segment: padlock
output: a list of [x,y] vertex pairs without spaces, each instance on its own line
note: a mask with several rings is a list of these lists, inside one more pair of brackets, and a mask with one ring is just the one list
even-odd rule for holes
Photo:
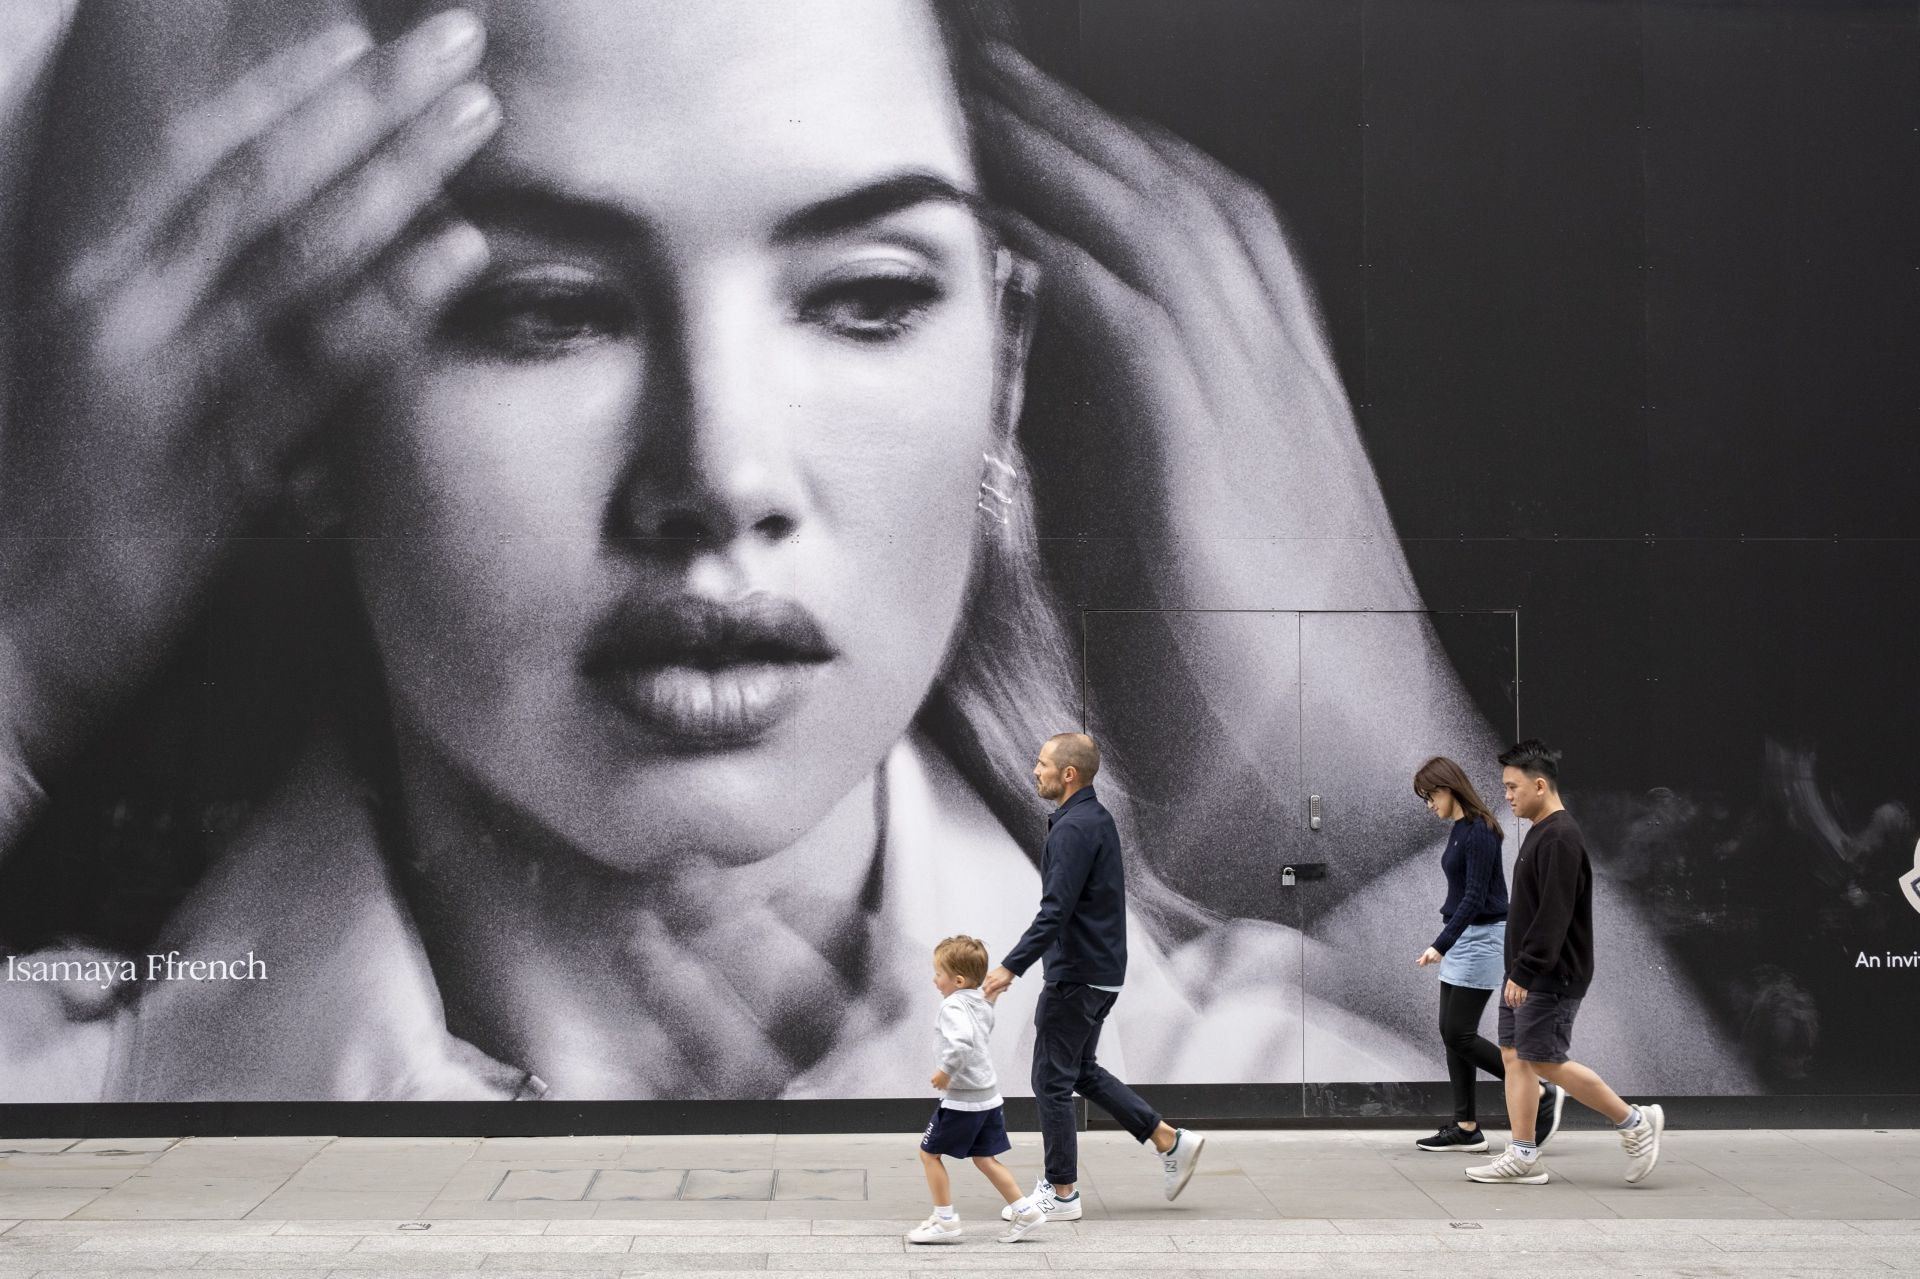
[[1296,873],[1293,867],[1289,866],[1283,868],[1281,875],[1281,887],[1291,887],[1296,885]]

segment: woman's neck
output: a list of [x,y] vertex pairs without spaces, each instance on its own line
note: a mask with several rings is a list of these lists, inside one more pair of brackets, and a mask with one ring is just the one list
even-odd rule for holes
[[400,780],[407,828],[397,874],[420,926],[454,1034],[545,1079],[555,1097],[772,1096],[829,1047],[835,1008],[865,980],[870,918],[876,905],[884,795],[870,776],[792,845],[761,862],[739,867],[660,849],[644,875],[618,872],[593,860],[462,773],[437,747],[415,734],[404,740]]

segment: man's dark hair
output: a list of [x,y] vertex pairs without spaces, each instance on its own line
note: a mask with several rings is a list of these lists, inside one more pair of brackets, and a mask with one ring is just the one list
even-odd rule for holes
[[1060,768],[1072,767],[1076,769],[1081,784],[1090,784],[1100,768],[1100,752],[1098,746],[1090,736],[1082,733],[1062,733],[1049,738],[1048,742],[1054,749],[1054,764]]
[[1562,753],[1536,738],[1530,738],[1513,745],[1499,755],[1497,760],[1501,766],[1517,768],[1529,776],[1545,778],[1554,789],[1558,789],[1558,766]]

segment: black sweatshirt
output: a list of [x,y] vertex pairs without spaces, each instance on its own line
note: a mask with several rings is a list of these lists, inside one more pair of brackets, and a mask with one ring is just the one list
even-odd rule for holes
[[1515,867],[1511,888],[1505,950],[1507,977],[1526,991],[1584,997],[1593,977],[1592,874],[1582,833],[1572,817],[1562,809],[1535,823],[1525,837]]
[[1050,983],[1067,982],[1116,987],[1123,984],[1127,962],[1124,868],[1116,825],[1089,785],[1079,790],[1049,816],[1049,832],[1041,862],[1042,900],[1034,922],[1001,964],[1016,975],[1022,975],[1036,959],[1044,959],[1044,979]]

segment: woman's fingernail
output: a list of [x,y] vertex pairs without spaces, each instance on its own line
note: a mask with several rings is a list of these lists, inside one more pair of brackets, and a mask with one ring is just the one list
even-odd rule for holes
[[436,57],[449,62],[458,60],[469,54],[479,43],[483,35],[483,29],[478,19],[471,13],[462,9],[451,9],[438,14],[426,24],[425,34]]
[[316,39],[319,55],[329,66],[338,67],[353,62],[372,48],[372,41],[365,29],[357,23],[342,23],[326,31]]
[[489,127],[499,118],[499,105],[495,96],[484,85],[469,83],[452,90],[446,97],[442,108],[448,128],[458,132],[473,132]]

